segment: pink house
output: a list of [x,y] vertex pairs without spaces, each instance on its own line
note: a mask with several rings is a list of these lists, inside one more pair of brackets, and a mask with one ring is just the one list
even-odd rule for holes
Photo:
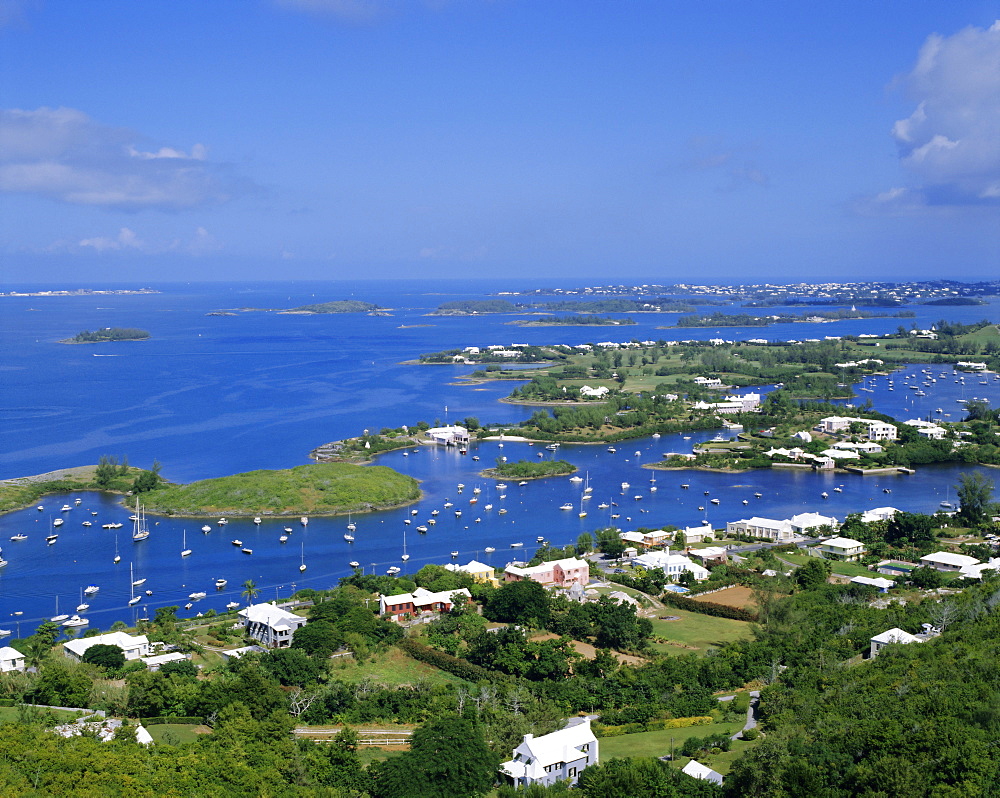
[[546,586],[569,586],[573,584],[587,585],[589,581],[589,566],[587,562],[576,558],[566,558],[540,564],[536,566],[520,566],[513,564],[507,566],[504,573],[504,581],[509,582],[530,579]]

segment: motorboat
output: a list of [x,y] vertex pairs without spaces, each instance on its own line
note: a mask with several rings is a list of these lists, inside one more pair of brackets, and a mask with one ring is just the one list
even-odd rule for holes
[[256,525],[260,525],[262,522],[262,520],[260,516],[255,516],[253,519],[253,523]]
[[243,545],[242,541],[238,539],[235,539],[231,541],[232,545],[239,547]]
[[207,593],[203,591],[197,591],[189,594],[189,599],[196,600],[202,599],[206,597]]
[[[495,552],[495,547],[485,547],[484,552],[488,554],[491,553]],[[457,556],[457,552],[454,552],[454,555]]]
[[460,510],[456,511],[455,512],[455,517],[461,517],[462,515],[462,511]]
[[508,512],[506,508],[500,508],[498,512],[500,515],[505,514]]
[[279,543],[286,543],[288,540],[288,536],[286,535],[281,535],[279,538]]
[[44,506],[43,505],[39,505],[35,508],[39,511],[43,511],[44,510]]
[[443,506],[446,508],[450,508],[455,505],[452,502],[448,501],[446,501]]
[[450,555],[452,558],[456,558],[459,556],[459,552],[457,551],[452,551],[451,550]]
[[20,541],[26,540],[28,536],[22,533],[18,533],[10,537],[10,540],[15,542]]
[[507,489],[507,484],[503,483],[497,483],[496,487],[498,491],[502,491]]
[[89,624],[89,619],[83,618],[78,615],[74,615],[61,624],[65,627],[81,627]]
[[284,531],[285,533],[290,534],[294,531],[292,527],[284,527]]
[[720,500],[716,498],[713,498],[709,501],[713,504],[716,505],[720,504]]
[[226,604],[227,611],[228,610],[233,610],[239,607],[239,606],[238,602],[233,601]]
[[212,529],[211,526],[206,524],[200,530],[204,533],[210,533]]
[[60,526],[64,524],[64,519],[60,518],[58,518],[54,520],[52,526],[56,527]]
[[215,580],[215,587],[220,590],[226,587],[228,581],[224,578],[220,578]]
[[420,533],[427,533],[428,531],[428,527],[424,525],[416,526],[416,530]]
[[521,542],[516,542],[511,544],[510,545],[511,548],[519,548],[523,547],[524,544]]
[[86,520],[82,522],[82,526],[86,527],[90,527],[92,526],[92,522],[90,520]]
[[567,503],[560,506],[560,510],[566,511],[570,511],[574,508],[572,504],[568,503]]
[[354,568],[356,569],[360,567],[360,563],[356,561],[351,561],[348,563],[349,567]]
[[439,515],[440,511],[436,509],[435,509],[431,511],[431,515],[434,516],[435,516]]
[[72,509],[70,505],[66,504],[64,504],[61,509],[60,511],[63,512],[68,512]]
[[241,552],[247,555],[251,555],[254,553],[253,552],[252,548],[245,547],[241,549]]
[[520,486],[525,486],[529,483],[526,481],[521,481],[517,484]]
[[100,591],[100,587],[92,584],[84,589],[84,595],[93,595]]

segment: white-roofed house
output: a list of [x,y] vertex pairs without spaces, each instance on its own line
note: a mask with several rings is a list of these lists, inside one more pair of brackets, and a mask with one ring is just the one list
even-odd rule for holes
[[699,562],[704,566],[720,564],[724,564],[728,562],[728,552],[725,547],[713,546],[687,551],[688,557]]
[[15,649],[9,646],[0,648],[0,672],[21,671],[25,670],[25,656]]
[[575,784],[580,773],[587,767],[598,763],[599,747],[598,740],[591,729],[589,718],[582,722],[536,738],[531,734],[524,735],[522,743],[514,749],[512,760],[501,764],[501,772],[514,786],[525,787],[531,784],[551,785],[557,782],[569,780],[571,784]]
[[727,535],[732,536],[741,535],[778,541],[788,541],[794,538],[795,534],[789,522],[784,520],[778,520],[759,517],[753,517],[727,523]]
[[860,520],[865,523],[870,523],[878,521],[887,521],[894,517],[900,511],[892,507],[880,507],[865,511],[861,515]]
[[825,541],[814,549],[825,559],[833,559],[843,561],[854,561],[865,555],[866,551],[863,543],[853,539],[842,537],[835,537]]
[[672,553],[668,550],[664,552],[651,552],[640,555],[632,559],[632,563],[647,569],[662,569],[667,577],[675,581],[685,572],[691,573],[696,581],[702,581],[708,578],[710,574],[708,570],[685,555]]
[[927,566],[939,571],[946,572],[959,572],[966,568],[979,564],[980,561],[976,558],[966,555],[956,554],[949,552],[939,551],[924,556],[920,558],[921,565]]
[[810,432],[802,430],[804,431],[799,431],[793,434],[790,438],[803,442],[812,442],[812,436]]
[[428,612],[449,612],[456,602],[467,600],[471,600],[471,595],[467,588],[433,592],[419,586],[411,593],[406,593],[388,596],[380,596],[379,603],[380,614],[387,614],[397,617],[404,615],[417,615]]
[[981,580],[986,574],[985,572],[989,571],[993,572],[1000,571],[1000,558],[992,558],[984,563],[979,563],[962,568],[960,573],[963,578]]
[[243,620],[247,634],[266,646],[273,648],[283,648],[291,645],[293,635],[296,630],[307,623],[307,619],[283,609],[272,603],[264,603],[249,606],[237,613]]
[[834,517],[828,517],[818,513],[812,512],[795,514],[788,521],[794,533],[802,535],[807,534],[822,527],[829,527],[832,531],[839,528],[839,521]]
[[724,777],[719,773],[697,761],[692,759],[682,768],[682,772],[694,778],[709,781],[722,786]]
[[686,545],[690,545],[704,542],[707,538],[715,539],[715,532],[711,525],[706,523],[699,527],[686,527],[681,531],[683,535],[683,539]]
[[849,581],[853,584],[859,584],[874,587],[882,593],[885,593],[896,584],[893,580],[880,577],[875,577],[855,576]]
[[430,428],[425,431],[425,436],[433,442],[440,445],[451,446],[463,446],[469,443],[469,431],[464,427],[456,425],[451,426]]
[[869,657],[875,657],[885,646],[893,644],[907,644],[923,642],[921,638],[898,628],[894,628],[870,638],[870,648]]
[[100,644],[117,646],[123,650],[126,660],[136,660],[146,656],[150,653],[150,647],[148,639],[145,635],[133,636],[123,632],[113,632],[105,634],[71,640],[63,643],[64,654],[69,658],[81,662],[84,654],[90,647]]

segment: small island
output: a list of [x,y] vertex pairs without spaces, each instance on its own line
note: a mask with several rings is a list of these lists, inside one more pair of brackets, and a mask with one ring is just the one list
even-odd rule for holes
[[258,312],[273,313],[289,315],[313,315],[359,313],[381,316],[389,315],[382,307],[376,304],[359,300],[337,300],[304,305],[291,308],[267,308],[245,307],[234,309],[224,309],[212,311],[204,314],[208,316],[231,316],[239,313]]
[[86,330],[82,331],[72,338],[62,340],[58,343],[73,344],[98,343],[116,341],[135,341],[146,340],[151,337],[149,331],[133,328],[106,327],[92,332]]
[[420,500],[421,492],[417,481],[386,466],[363,466],[344,463],[316,463],[283,470],[259,470],[182,485],[166,485],[144,494],[143,501],[149,513],[195,517],[223,515],[273,517],[307,515],[337,515],[395,508]]
[[496,467],[484,470],[480,475],[486,478],[497,479],[517,479],[521,480],[545,478],[572,474],[578,471],[577,467],[565,460],[540,461],[522,460],[510,463],[499,462]]

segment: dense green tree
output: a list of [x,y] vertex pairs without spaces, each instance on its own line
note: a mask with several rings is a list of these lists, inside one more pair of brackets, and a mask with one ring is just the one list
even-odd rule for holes
[[88,663],[107,669],[116,669],[124,666],[126,661],[125,654],[122,648],[116,645],[102,644],[96,644],[88,648],[83,655],[82,661]]
[[547,590],[540,584],[531,580],[521,580],[507,583],[491,594],[483,613],[489,620],[527,624],[544,627],[548,620],[550,598]]
[[646,796],[660,798],[720,798],[723,794],[722,788],[710,782],[695,779],[680,772],[664,762],[651,758],[636,758],[632,759],[614,759],[586,768],[579,776],[578,785],[585,798],[638,798]]
[[372,766],[374,781],[373,794],[378,798],[468,798],[485,795],[491,790],[500,760],[488,747],[481,727],[464,718],[444,716],[430,721],[414,731],[410,750],[398,756]]
[[320,659],[326,659],[343,644],[344,640],[343,634],[339,631],[328,621],[322,620],[318,621],[311,621],[298,629],[293,634],[291,648],[300,650],[313,657]]
[[247,599],[248,604],[252,604],[256,598],[260,595],[260,590],[256,585],[255,581],[251,579],[247,579],[243,584],[243,590],[241,594],[242,597]]
[[304,686],[308,683],[316,680],[320,669],[318,665],[303,651],[297,648],[284,648],[270,651],[262,655],[260,659],[262,668],[282,684],[286,686]]
[[817,557],[811,559],[804,565],[797,569],[794,573],[795,580],[802,589],[811,590],[821,586],[825,583],[831,572],[831,565],[829,561]]
[[988,519],[990,513],[994,483],[980,472],[968,472],[960,475],[957,490],[957,494],[960,505],[958,516],[967,526],[973,527],[981,524]]

